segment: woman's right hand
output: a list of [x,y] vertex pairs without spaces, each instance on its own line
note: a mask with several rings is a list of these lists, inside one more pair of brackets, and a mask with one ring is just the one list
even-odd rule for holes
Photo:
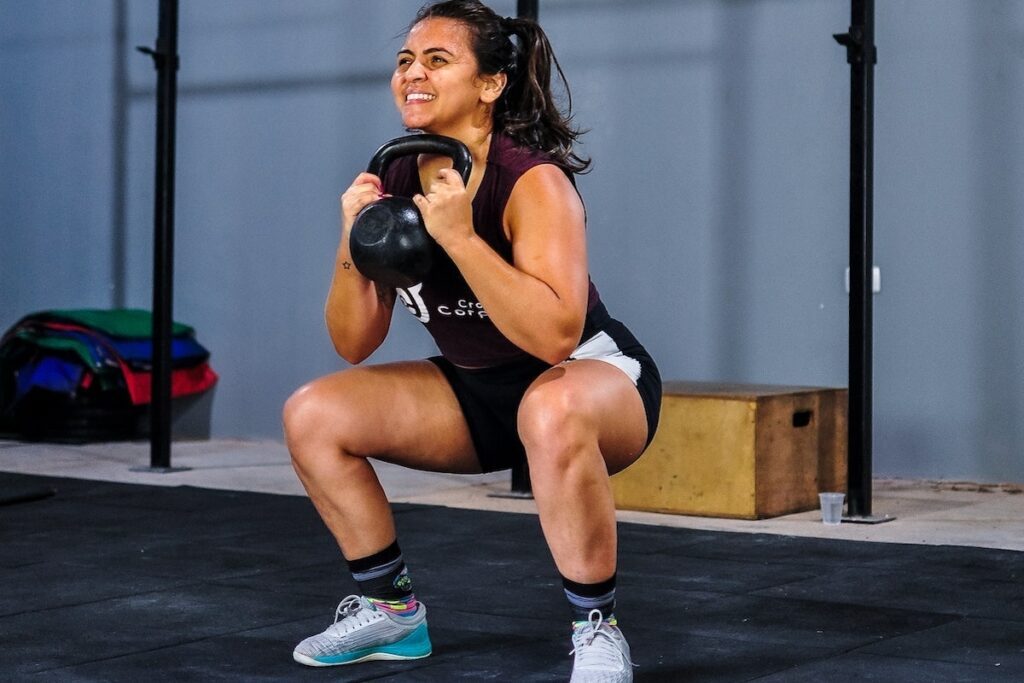
[[377,176],[363,171],[356,177],[352,184],[343,194],[341,198],[341,207],[344,231],[347,232],[351,228],[357,214],[367,205],[384,197],[381,179]]

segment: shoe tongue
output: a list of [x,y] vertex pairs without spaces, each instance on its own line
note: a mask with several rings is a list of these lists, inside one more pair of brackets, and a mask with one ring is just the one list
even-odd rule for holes
[[572,625],[574,633],[578,633],[588,631],[598,632],[602,626],[609,625],[608,622],[603,621],[596,623],[592,621],[574,621]]

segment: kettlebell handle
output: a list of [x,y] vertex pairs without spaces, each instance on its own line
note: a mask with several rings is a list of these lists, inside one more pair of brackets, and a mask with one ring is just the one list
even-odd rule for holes
[[374,155],[367,168],[367,172],[376,175],[382,179],[391,163],[397,158],[415,154],[435,154],[447,156],[453,160],[453,168],[462,178],[464,184],[468,184],[472,168],[472,156],[467,147],[460,141],[450,137],[431,134],[416,134],[393,139],[383,144]]

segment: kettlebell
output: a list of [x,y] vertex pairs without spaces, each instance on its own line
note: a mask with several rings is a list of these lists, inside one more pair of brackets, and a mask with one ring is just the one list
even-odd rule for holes
[[[361,274],[374,281],[391,287],[406,288],[422,281],[432,267],[440,249],[425,228],[421,214],[411,198],[393,196],[380,199],[366,206],[357,214],[350,233],[350,250],[354,264]],[[414,154],[440,154],[452,158],[454,170],[460,174],[464,183],[468,184],[472,168],[472,155],[463,143],[453,138],[429,134],[417,134],[394,139],[379,147],[368,165],[367,172],[383,178],[390,164],[397,158]]]

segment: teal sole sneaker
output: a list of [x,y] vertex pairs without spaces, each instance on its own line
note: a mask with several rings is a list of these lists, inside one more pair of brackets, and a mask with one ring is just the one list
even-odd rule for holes
[[424,658],[433,653],[427,627],[425,606],[421,603],[413,616],[396,616],[375,606],[365,598],[358,596],[348,596],[338,606],[334,623],[323,632],[305,639],[294,649],[293,656],[295,661],[305,665],[318,667],[344,665],[367,661],[388,660],[408,660]]

